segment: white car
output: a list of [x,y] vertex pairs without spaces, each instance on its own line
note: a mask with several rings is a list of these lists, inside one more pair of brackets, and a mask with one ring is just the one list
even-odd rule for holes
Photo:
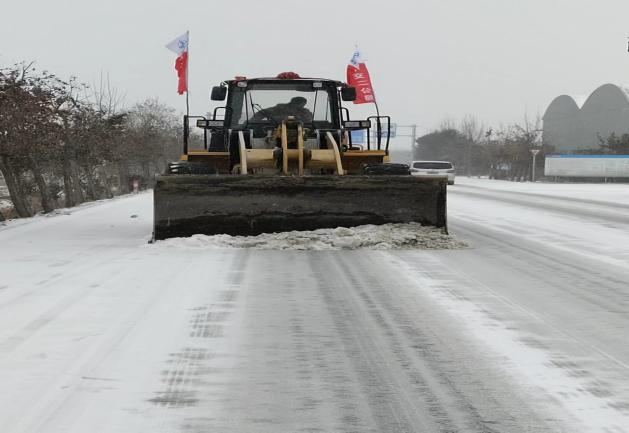
[[411,164],[410,171],[412,175],[421,176],[447,176],[448,182],[449,185],[453,185],[455,180],[455,171],[452,163],[447,161],[412,161]]

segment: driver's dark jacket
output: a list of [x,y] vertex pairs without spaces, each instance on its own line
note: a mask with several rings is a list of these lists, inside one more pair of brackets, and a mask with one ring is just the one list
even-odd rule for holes
[[263,109],[259,111],[252,116],[251,120],[256,121],[267,119],[271,119],[277,122],[280,122],[289,116],[293,116],[298,120],[304,122],[311,122],[313,118],[312,114],[308,109],[294,105],[288,104],[277,104],[276,106]]

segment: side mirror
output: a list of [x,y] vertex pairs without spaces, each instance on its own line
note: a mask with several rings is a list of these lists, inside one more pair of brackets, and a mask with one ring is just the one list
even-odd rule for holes
[[226,97],[227,93],[227,87],[223,86],[215,86],[212,88],[211,95],[211,100],[214,101],[224,101]]
[[343,101],[355,101],[357,97],[356,91],[356,87],[343,87],[341,90],[341,97]]

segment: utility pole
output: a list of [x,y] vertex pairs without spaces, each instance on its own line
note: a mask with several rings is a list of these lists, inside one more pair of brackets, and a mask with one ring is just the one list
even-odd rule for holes
[[470,138],[468,136],[467,140],[466,161],[466,173],[468,178],[471,177],[471,147],[472,143]]

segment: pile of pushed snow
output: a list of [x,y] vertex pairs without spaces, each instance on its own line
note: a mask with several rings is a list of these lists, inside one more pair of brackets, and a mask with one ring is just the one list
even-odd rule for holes
[[186,238],[173,238],[157,242],[159,246],[205,249],[238,248],[266,249],[271,250],[344,250],[367,249],[381,250],[396,249],[455,249],[468,247],[465,243],[443,232],[443,230],[432,227],[425,227],[417,223],[408,223],[404,224],[366,225],[350,228],[320,229],[312,231],[297,231],[263,234],[255,236],[205,235],[196,235]]

